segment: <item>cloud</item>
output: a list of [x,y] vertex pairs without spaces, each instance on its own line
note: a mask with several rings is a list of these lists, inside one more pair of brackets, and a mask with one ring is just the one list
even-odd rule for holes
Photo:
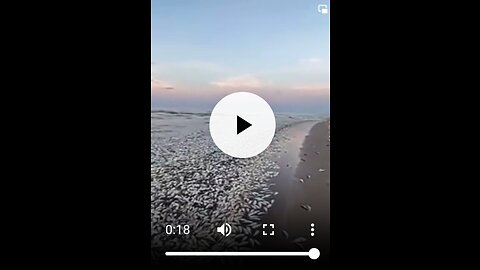
[[315,57],[301,59],[298,61],[297,68],[298,68],[302,70],[325,71],[329,71],[330,64],[330,60],[327,58],[327,59]]
[[194,75],[199,73],[208,75],[213,74],[217,76],[227,74],[233,71],[217,63],[194,60],[190,61],[170,62],[152,62],[152,70],[154,70],[156,74],[168,75],[181,74],[188,73]]
[[156,79],[152,77],[151,82],[151,86],[152,90],[158,90],[163,89],[170,90],[175,88],[172,84],[165,81]]
[[322,64],[326,62],[324,60],[320,58],[312,57],[313,58],[309,58],[300,60],[300,63],[303,64]]
[[317,95],[330,95],[330,87],[329,85],[321,84],[308,84],[306,85],[297,85],[290,88],[293,90],[300,91],[305,94],[308,93],[314,93]]
[[151,65],[151,89],[152,91],[169,90],[175,89],[175,87],[170,83],[163,80],[157,78],[158,75],[156,73],[156,67],[155,63],[152,62]]
[[263,86],[264,86],[256,77],[252,75],[246,74],[247,75],[243,75],[227,78],[226,79],[212,82],[211,84],[222,88],[259,88]]

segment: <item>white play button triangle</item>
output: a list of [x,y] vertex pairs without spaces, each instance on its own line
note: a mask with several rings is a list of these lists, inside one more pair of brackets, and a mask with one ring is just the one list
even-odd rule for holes
[[250,127],[251,125],[251,124],[239,116],[237,114],[237,135],[244,131],[246,129]]
[[255,156],[261,153],[268,147],[272,140],[276,129],[275,117],[271,108],[265,100],[257,95],[247,92],[237,92],[226,96],[219,101],[214,108],[211,113],[209,125],[211,137],[219,149],[230,156],[238,158],[247,158]]

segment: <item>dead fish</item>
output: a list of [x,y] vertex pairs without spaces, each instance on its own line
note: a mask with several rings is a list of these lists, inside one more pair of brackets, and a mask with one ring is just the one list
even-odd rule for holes
[[240,239],[244,237],[244,235],[242,234],[238,234],[240,235],[237,235],[233,238],[236,239]]
[[301,209],[302,208],[308,211],[311,211],[312,207],[309,205],[301,205]]
[[325,170],[324,169],[320,169],[317,171],[321,172],[325,172]]
[[305,162],[306,160],[302,158],[301,157],[301,161]]
[[300,248],[300,250],[305,250],[304,246],[300,243],[296,243],[294,244]]
[[304,180],[300,178],[299,181],[300,183],[304,183]]
[[238,244],[240,246],[245,246],[249,244],[249,242],[247,241],[243,241]]
[[252,228],[255,229],[259,228],[261,225],[262,224],[255,224],[257,225],[253,225]]
[[311,177],[311,175],[307,175],[307,179],[310,179]]
[[302,237],[299,237],[297,238],[293,240],[292,239],[292,243],[302,243],[306,241],[306,238]]

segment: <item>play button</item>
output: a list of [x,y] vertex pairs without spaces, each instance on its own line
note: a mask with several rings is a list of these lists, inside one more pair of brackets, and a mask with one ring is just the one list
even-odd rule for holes
[[242,118],[237,115],[237,135],[239,134],[246,129],[252,125],[250,123],[246,121]]
[[255,156],[264,151],[272,141],[276,129],[275,117],[271,108],[267,102],[262,98],[254,94],[247,92],[237,92],[226,96],[219,101],[214,108],[211,113],[209,125],[211,137],[219,149],[228,155],[238,158],[247,158]]

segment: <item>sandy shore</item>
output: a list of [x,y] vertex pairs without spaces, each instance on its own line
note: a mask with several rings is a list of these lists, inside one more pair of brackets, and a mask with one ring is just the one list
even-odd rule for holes
[[[286,136],[290,139],[284,151],[277,161],[280,167],[280,173],[271,181],[277,185],[272,188],[278,193],[275,203],[262,219],[262,223],[274,223],[276,236],[260,236],[261,248],[267,250],[307,250],[313,247],[319,248],[324,258],[329,254],[330,194],[330,168],[329,121],[317,123],[307,122],[292,126]],[[314,231],[312,236],[312,222]]]
[[[163,252],[179,250],[195,251],[218,250],[307,250],[312,247],[320,248],[324,258],[328,254],[329,216],[329,169],[328,122],[301,120],[284,126],[278,130],[269,148],[258,156],[248,159],[236,159],[228,156],[217,149],[207,132],[200,130],[185,137],[156,138],[157,133],[152,132],[152,182],[151,186],[152,248],[152,261],[165,259]],[[166,235],[165,225],[189,225],[189,235]],[[232,226],[232,234],[226,238],[215,230],[226,221]],[[263,236],[262,224],[275,223],[275,236]],[[314,223],[314,236],[311,236],[311,223]]]

